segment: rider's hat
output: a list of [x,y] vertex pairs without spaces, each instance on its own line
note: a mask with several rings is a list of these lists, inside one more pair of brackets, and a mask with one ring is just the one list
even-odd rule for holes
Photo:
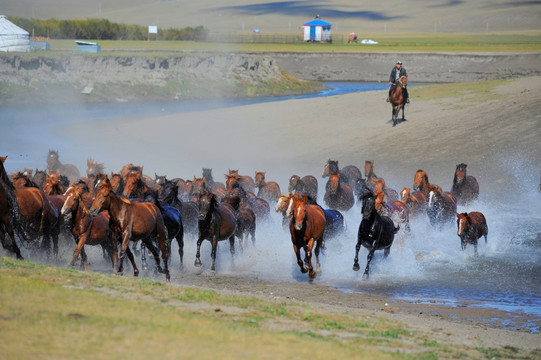
[[402,65],[402,63],[399,59],[399,62],[398,60],[396,64],[398,64]]

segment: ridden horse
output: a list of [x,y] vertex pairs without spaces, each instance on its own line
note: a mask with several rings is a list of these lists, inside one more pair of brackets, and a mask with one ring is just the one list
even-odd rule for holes
[[[116,267],[117,257],[117,244],[116,240],[112,235],[109,225],[109,216],[106,211],[99,213],[96,217],[91,216],[87,206],[90,206],[92,201],[88,188],[84,185],[71,185],[65,193],[66,199],[62,208],[61,212],[64,217],[70,224],[71,233],[75,241],[76,245],[70,265],[74,266],[76,258],[81,254],[82,261],[81,266],[87,271],[87,256],[83,245],[100,245],[108,254],[112,263],[113,271]],[[137,269],[134,262],[133,255],[128,255],[130,260],[135,269]]]
[[259,172],[255,171],[255,185],[258,189],[257,197],[261,198],[270,203],[276,202],[280,196],[281,192],[278,183],[274,181],[270,181],[266,182],[265,179],[266,172]]
[[457,209],[457,204],[456,199],[450,192],[443,192],[437,187],[432,187],[429,193],[427,212],[430,222],[434,227],[438,226],[440,230],[444,224],[452,222],[455,216]]
[[[169,281],[170,277],[168,266],[168,253],[164,222],[163,218],[158,208],[154,204],[145,202],[136,203],[120,197],[113,192],[111,184],[108,178],[97,180],[95,187],[94,199],[90,211],[91,215],[95,216],[103,210],[107,210],[110,216],[110,227],[114,234],[121,236],[122,240],[119,263],[117,272],[121,274],[123,270],[123,261],[127,251],[129,241],[135,241],[142,240],[152,253],[155,259],[158,271],[166,274],[166,280]],[[155,238],[159,244],[164,264],[164,270],[161,269],[158,253],[152,242],[152,238]],[[138,272],[133,275],[137,276]]]
[[368,249],[367,263],[363,277],[369,278],[369,265],[376,250],[384,250],[384,257],[388,257],[395,235],[399,231],[399,227],[395,227],[391,218],[379,214],[376,209],[375,205],[376,197],[369,188],[365,187],[360,197],[362,201],[362,219],[359,226],[353,270],[357,272],[360,268],[358,260],[358,255],[361,245]]
[[403,94],[403,89],[407,86],[408,76],[402,76],[399,80],[397,85],[390,95],[390,102],[392,106],[392,113],[393,127],[396,126],[400,110],[402,110],[402,120],[405,120],[404,113],[404,109],[406,104],[405,100],[406,100]]
[[[44,184],[43,185],[43,191],[48,195],[59,195],[64,194],[67,189],[66,184],[62,182],[62,176],[59,170],[53,171],[49,170]],[[69,182],[67,185],[69,186]]]
[[50,150],[47,159],[47,170],[52,171],[59,170],[61,175],[66,176],[71,182],[77,181],[80,177],[80,173],[76,166],[72,164],[62,164],[59,160],[59,155],[58,151]]
[[418,191],[413,191],[409,188],[404,187],[401,192],[401,200],[407,207],[410,218],[417,218],[420,214],[424,214],[426,210],[428,202],[427,196],[424,192]]
[[[308,198],[299,194],[293,194],[290,198],[286,216],[292,216],[290,224],[290,233],[294,251],[297,259],[298,264],[302,273],[308,272],[310,278],[314,279],[317,273],[321,274],[321,268],[319,258],[319,254],[323,244],[326,221],[323,210],[318,205],[307,205]],[[314,271],[312,264],[312,251],[315,243],[316,271]],[[303,263],[300,252],[301,248],[305,251],[305,259]]]
[[460,237],[462,250],[465,250],[467,244],[474,244],[474,252],[475,256],[478,256],[477,246],[478,244],[478,239],[484,236],[485,244],[487,243],[488,228],[485,217],[481,212],[474,212],[466,213],[456,213],[457,219],[457,235]]
[[327,206],[332,209],[336,209],[340,210],[345,211],[349,210],[354,204],[354,197],[353,192],[350,186],[346,183],[341,183],[340,180],[341,174],[330,174],[329,187],[326,192],[324,196],[324,201]]
[[[255,193],[255,181],[249,176],[245,175],[241,175],[240,176],[238,168],[237,170],[233,170],[229,169],[229,174],[226,174],[225,176],[227,180],[229,179],[228,175],[236,175],[239,177],[236,181],[240,182],[239,183],[244,189],[245,190],[250,193]],[[226,184],[226,190],[230,190],[231,189],[227,187],[227,182]]]
[[318,191],[318,181],[314,176],[310,175],[305,176],[301,178],[297,175],[292,175],[289,181],[288,191],[294,193],[306,194],[313,199],[317,199]]
[[431,189],[435,189],[443,194],[443,190],[439,185],[431,184],[429,181],[427,173],[423,170],[422,169],[418,169],[415,174],[414,176],[414,180],[412,189],[415,191],[421,191],[423,192],[428,196],[431,190]]
[[410,231],[409,218],[409,212],[407,206],[403,202],[398,200],[394,201],[385,201],[385,194],[381,191],[377,191],[373,193],[376,197],[375,204],[376,209],[381,216],[387,216],[391,218],[395,224],[401,225],[403,224],[406,231]]
[[469,205],[473,201],[477,199],[479,195],[479,185],[475,177],[466,175],[466,171],[467,165],[463,163],[456,165],[456,168],[452,186],[451,193],[457,200],[458,205]]
[[199,233],[197,245],[196,259],[194,265],[199,268],[202,265],[200,257],[200,249],[202,242],[206,239],[210,241],[212,246],[211,255],[212,261],[211,270],[215,271],[216,256],[218,241],[229,239],[231,256],[234,256],[235,252],[234,244],[236,227],[235,209],[229,203],[218,203],[216,197],[212,192],[199,194]]
[[0,158],[0,239],[4,248],[9,251],[15,254],[18,259],[23,259],[15,239],[14,229],[21,230],[19,229],[21,218],[21,214],[15,193],[15,189],[6,172],[4,166],[4,162],[8,156],[4,156]]

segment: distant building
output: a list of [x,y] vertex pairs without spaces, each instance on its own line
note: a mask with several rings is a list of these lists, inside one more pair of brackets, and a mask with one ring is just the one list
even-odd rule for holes
[[331,29],[332,24],[324,21],[318,18],[313,20],[304,24],[303,23],[304,41],[321,42],[332,42]]
[[78,52],[86,52],[97,53],[101,51],[101,47],[97,43],[84,41],[78,40],[76,40],[76,47],[75,51]]
[[0,15],[0,52],[31,52],[29,33],[25,30],[19,27],[8,20],[4,15]]

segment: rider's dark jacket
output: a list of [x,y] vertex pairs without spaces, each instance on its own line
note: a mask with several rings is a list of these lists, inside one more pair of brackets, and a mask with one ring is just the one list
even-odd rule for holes
[[396,79],[396,72],[399,71],[399,76],[397,77],[399,78],[403,76],[407,76],[407,73],[406,68],[402,66],[400,69],[401,70],[398,70],[396,66],[392,69],[389,80],[389,82],[393,83],[393,84],[397,82]]

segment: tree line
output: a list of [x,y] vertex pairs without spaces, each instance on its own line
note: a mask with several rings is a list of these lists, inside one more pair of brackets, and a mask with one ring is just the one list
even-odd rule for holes
[[[148,28],[144,26],[129,24],[123,24],[113,23],[108,20],[94,18],[83,20],[65,20],[51,19],[43,20],[9,16],[8,19],[15,24],[29,32],[32,35],[38,37],[47,37],[57,39],[105,40],[147,40],[148,36]],[[158,29],[158,39],[165,40],[203,41],[207,39],[208,30],[202,26],[195,27]]]

